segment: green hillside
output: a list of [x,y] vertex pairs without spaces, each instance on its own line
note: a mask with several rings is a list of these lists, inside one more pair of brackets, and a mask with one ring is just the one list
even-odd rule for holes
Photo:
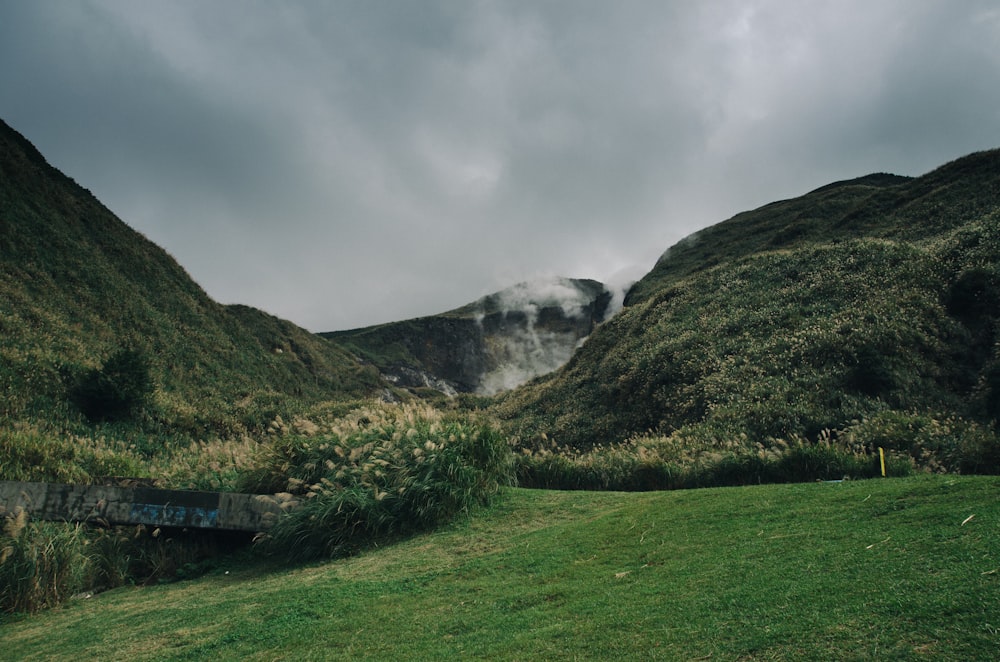
[[997,343],[1000,317],[1000,151],[988,151],[962,158],[919,178],[874,175],[826,186],[796,199],[773,203],[699,232],[669,249],[650,273],[631,290],[624,310],[594,333],[564,369],[504,397],[497,409],[527,449],[562,448],[584,449],[613,442],[657,441],[679,453],[696,449],[718,451],[739,447],[765,453],[793,442],[838,439],[882,443],[902,451],[942,453],[944,446],[977,436],[980,447],[975,461],[947,465],[953,470],[997,471],[1000,465],[995,433],[987,430],[1000,416],[1000,347]]
[[[87,416],[100,422],[126,416],[148,429],[195,435],[226,435],[265,426],[279,411],[300,407],[303,403],[373,394],[385,385],[373,369],[364,367],[345,350],[287,322],[245,306],[225,307],[213,301],[167,253],[127,226],[84,189],[51,166],[25,138],[0,121],[0,414],[4,419],[75,423]],[[81,389],[101,390],[117,377],[99,373],[114,356],[132,357],[134,371],[148,371],[148,397],[141,398],[142,407],[124,412],[101,406],[79,406],[92,392],[81,394]]]
[[[799,198],[772,203],[696,233],[670,249],[629,293],[624,311],[602,324],[609,296],[600,282],[562,279],[535,289],[523,284],[443,315],[334,334],[325,339],[251,308],[214,303],[169,255],[118,220],[84,189],[53,168],[21,135],[2,124],[0,141],[0,416],[59,427],[124,420],[156,436],[229,437],[264,429],[278,414],[295,415],[320,402],[374,396],[395,385],[399,390],[495,393],[567,362],[563,368],[500,397],[492,408],[528,458],[535,452],[578,453],[619,443],[669,464],[729,451],[778,452],[822,440],[854,455],[870,457],[877,445],[910,457],[919,467],[958,471],[997,471],[996,419],[1000,418],[1000,151],[978,152],[915,179],[881,173],[825,186]],[[670,478],[646,486],[686,485]],[[576,484],[611,486],[614,479]]]
[[[610,295],[599,282],[561,280],[540,289],[518,285],[448,314],[321,337],[255,309],[214,303],[169,255],[121,222],[84,189],[53,168],[22,136],[0,122],[0,478],[78,482],[128,475],[167,487],[286,494],[294,508],[243,557],[184,531],[142,530],[27,521],[24,512],[0,512],[0,597],[6,652],[16,658],[239,659],[383,657],[387,659],[740,658],[989,657],[996,647],[996,478],[921,475],[877,482],[836,479],[938,473],[1000,473],[1000,151],[973,154],[916,179],[880,174],[838,183],[734,217],[678,243],[631,292],[621,313],[603,322]],[[515,479],[522,486],[636,490],[809,481],[806,485],[632,495],[509,490]],[[430,389],[490,393],[553,358],[565,366],[495,398],[410,399]],[[202,580],[138,589],[134,585],[214,571]],[[289,561],[359,554],[330,564],[288,569]],[[75,601],[78,592],[128,586]],[[49,609],[35,618],[11,614]]]

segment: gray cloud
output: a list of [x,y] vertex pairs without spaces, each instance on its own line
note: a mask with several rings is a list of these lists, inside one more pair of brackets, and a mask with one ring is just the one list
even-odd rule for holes
[[126,221],[172,253],[215,299],[257,306],[317,331],[351,327],[444,311],[535,275],[602,278],[652,265],[659,253],[687,234],[741,211],[833,181],[880,170],[916,175],[970,151],[996,146],[1000,135],[1000,14],[992,2],[931,0],[658,2],[653,0],[533,2],[316,2],[99,0],[43,3],[0,0],[0,115]]

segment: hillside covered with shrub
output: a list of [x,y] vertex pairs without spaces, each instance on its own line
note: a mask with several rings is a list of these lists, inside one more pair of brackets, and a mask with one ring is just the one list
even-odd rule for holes
[[[558,281],[559,297],[523,294],[517,287],[441,316],[320,337],[248,306],[223,306],[211,300],[170,256],[119,220],[84,189],[55,169],[18,133],[3,123],[0,132],[0,412],[6,422],[26,423],[30,438],[70,437],[120,421],[142,430],[156,447],[160,438],[230,438],[265,432],[278,415],[291,420],[320,406],[342,414],[397,385],[444,404],[438,390],[484,390],[486,375],[503,385],[510,337],[552,335],[569,358],[564,368],[497,397],[490,408],[521,452],[522,483],[582,487],[665,487],[870,473],[876,446],[913,466],[953,471],[997,471],[997,420],[1000,416],[1000,150],[972,154],[915,179],[882,173],[830,184],[795,199],[775,202],[700,231],[672,247],[629,293],[622,312],[603,322],[609,294],[595,281]],[[492,400],[457,398],[457,408],[480,407]],[[9,448],[21,447],[9,425],[1,440]],[[520,343],[517,350],[547,350],[550,346]]]
[[[776,202],[701,231],[672,247],[628,294],[623,311],[606,320],[611,294],[597,281],[555,281],[542,290],[517,286],[443,315],[330,335],[327,339],[247,306],[224,306],[212,301],[170,256],[119,220],[84,189],[55,169],[18,133],[0,122],[0,479],[86,483],[127,476],[174,488],[277,493],[300,505],[259,541],[272,559],[305,559],[350,554],[432,529],[475,511],[508,485],[578,489],[646,490],[907,475],[916,472],[1000,473],[1000,150],[973,154],[916,179],[882,174],[827,185],[796,199]],[[76,592],[199,572],[206,552],[198,540],[27,520],[22,513],[1,513],[0,611],[32,611],[61,603]],[[495,396],[489,394],[538,371],[538,357],[561,369]]]
[[[726,458],[756,463],[819,443],[854,452],[884,446],[920,466],[958,471],[997,471],[1000,464],[995,425],[1000,416],[1000,150],[965,156],[917,179],[879,174],[829,185],[795,199],[773,203],[699,232],[666,251],[652,271],[631,290],[623,311],[596,331],[563,369],[504,396],[496,408],[527,453],[559,456],[559,462],[603,466],[593,448],[622,443],[615,452],[648,454],[653,464],[688,467]],[[609,484],[606,474],[577,486]]]
[[337,346],[290,323],[245,306],[222,306],[211,299],[166,252],[126,225],[83,188],[51,166],[26,139],[0,121],[0,336],[0,413],[7,420],[104,423],[126,420],[148,429],[193,435],[228,435],[266,426],[277,413],[315,401],[370,396],[386,386],[377,373]]

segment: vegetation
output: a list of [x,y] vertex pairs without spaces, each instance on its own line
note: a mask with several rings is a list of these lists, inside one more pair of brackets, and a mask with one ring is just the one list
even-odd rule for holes
[[336,556],[368,545],[436,527],[487,503],[500,487],[511,483],[510,451],[505,438],[494,428],[442,415],[428,406],[395,408],[364,408],[322,430],[315,426],[304,429],[313,434],[280,436],[262,450],[259,465],[243,482],[248,492],[289,492],[304,500],[269,532],[267,548],[294,559]]
[[165,437],[138,432],[129,427],[106,426],[94,428],[89,434],[77,434],[54,427],[23,423],[17,423],[9,427],[0,427],[0,480],[97,484],[111,478],[128,477],[148,480],[163,488],[233,491],[240,476],[252,468],[260,448],[260,441],[250,437],[193,441],[183,436]]
[[[21,512],[1,512],[0,607],[11,656],[128,658],[377,656],[414,658],[723,657],[987,657],[996,647],[997,480],[955,476],[1000,471],[1000,151],[977,153],[916,179],[879,174],[836,184],[732,218],[674,246],[630,293],[624,311],[598,328],[564,368],[497,399],[390,386],[378,370],[403,366],[423,385],[429,363],[452,364],[451,383],[475,385],[460,345],[503,307],[500,298],[438,316],[323,338],[250,307],[217,305],[166,253],[124,225],[86,191],[53,168],[24,138],[0,122],[0,479],[91,483],[126,475],[173,488],[281,492],[293,507],[253,550],[263,555],[224,558],[207,540],[181,532],[29,522]],[[662,494],[537,493],[504,486],[635,491],[828,480],[810,485]],[[207,573],[204,582],[110,592],[27,621],[13,614],[64,605],[71,596]],[[273,562],[326,559],[326,566],[274,570]],[[857,481],[882,474],[882,454],[890,480]]]
[[929,416],[887,410],[839,430],[822,430],[816,440],[769,438],[766,443],[750,441],[747,435],[720,436],[711,424],[688,426],[668,436],[644,435],[621,444],[599,445],[583,450],[553,444],[533,450],[523,447],[516,457],[518,485],[539,488],[605,490],[655,490],[810,481],[872,478],[881,475],[883,462],[886,476],[906,476],[915,473],[995,473],[1000,465],[1000,450],[994,430],[962,419],[937,419]]
[[211,300],[169,255],[120,221],[88,192],[47,164],[31,144],[5,124],[0,123],[0,338],[0,421],[25,421],[86,432],[92,422],[129,421],[133,430],[162,435],[182,434],[195,439],[220,436],[233,437],[260,430],[279,413],[290,415],[320,401],[369,397],[387,387],[373,368],[364,366],[339,346],[262,312],[243,306],[222,306]]
[[71,388],[70,398],[91,422],[110,420],[130,420],[139,415],[150,402],[154,388],[148,360],[139,351],[126,349],[115,352],[101,368],[94,368],[88,371],[78,384]]
[[53,522],[30,522],[24,510],[0,518],[0,613],[33,613],[61,605],[76,595],[86,595],[127,585],[146,584],[202,574],[223,553],[232,553],[236,548],[222,537],[183,531],[165,533],[159,529],[150,530],[143,526],[104,528]]
[[[947,421],[946,427],[974,431],[976,449],[968,459],[938,458],[953,470],[997,473],[998,367],[1000,360],[997,295],[1000,278],[1000,150],[972,155],[918,179],[875,176],[825,187],[798,199],[771,204],[703,231],[671,248],[648,276],[633,289],[623,312],[597,330],[563,370],[504,396],[496,409],[527,453],[536,454],[554,446],[586,454],[595,446],[648,447],[647,439],[667,439],[669,446],[686,449],[694,438],[707,449],[736,444],[739,455],[820,441],[824,431],[878,429],[888,435],[879,445],[895,448],[912,436],[904,427],[887,424],[891,419]],[[682,458],[666,455],[665,462],[683,464]]]
[[[586,455],[594,447],[656,448],[661,464],[685,466],[685,458],[660,452],[702,442],[707,450],[724,446],[741,457],[819,442],[824,431],[841,431],[889,416],[925,418],[977,430],[977,451],[957,470],[995,472],[995,421],[1000,410],[1000,351],[995,300],[1000,288],[999,151],[972,155],[915,180],[880,174],[833,184],[796,199],[775,203],[702,231],[671,249],[630,294],[625,311],[599,328],[563,370],[505,396],[493,410],[528,457],[559,449]],[[379,344],[350,347],[365,357],[359,361],[335,342],[361,342],[357,333],[327,341],[254,309],[212,303],[170,257],[122,224],[84,190],[46,164],[30,144],[4,124],[0,205],[4,344],[0,345],[0,420],[59,437],[48,445],[64,449],[75,438],[106,438],[147,458],[203,440],[258,438],[279,415],[292,421],[323,400],[351,404],[380,393],[392,398],[408,397],[380,380],[377,369],[411,356],[418,345],[454,353],[443,340],[427,343],[430,325],[468,323],[472,308],[385,328]],[[765,477],[751,462],[740,483]],[[485,299],[482,310],[498,309],[498,302]]]
[[[427,405],[391,405],[371,403],[346,413],[336,404],[321,406],[287,424],[279,417],[269,424],[267,440],[220,440],[143,449],[102,438],[54,437],[33,427],[0,432],[0,479],[88,483],[112,476],[148,477],[161,487],[286,493],[288,503],[301,502],[259,541],[257,552],[292,561],[345,555],[443,525],[487,505],[502,487],[512,483],[511,456],[507,440],[495,426],[470,414],[448,416]],[[5,529],[0,547],[0,611],[32,611],[57,605],[76,593],[173,578],[208,560],[218,549],[207,535],[117,527],[104,531],[67,524],[27,522],[23,512],[2,512]]]
[[920,476],[912,478],[630,494],[513,490],[481,516],[394,545],[333,562],[276,570],[238,563],[218,567],[197,581],[106,592],[27,619],[9,619],[2,627],[6,654],[13,658],[170,660],[189,659],[492,659],[994,659],[998,634],[995,616],[1000,612],[1000,507],[996,477]]

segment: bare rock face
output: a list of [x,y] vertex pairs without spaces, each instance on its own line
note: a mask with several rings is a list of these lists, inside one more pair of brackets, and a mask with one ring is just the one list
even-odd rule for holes
[[485,358],[476,391],[487,396],[513,388],[529,380],[556,370],[568,361],[576,349],[608,315],[611,295],[603,285],[594,281],[558,279],[551,281],[522,283],[479,301],[483,315],[478,319],[482,332]]
[[474,393],[489,395],[511,388],[561,367],[594,328],[609,316],[612,296],[602,283],[590,280],[557,278],[521,283],[456,310],[433,316],[350,331],[321,334],[342,344],[379,368],[385,378],[398,387],[413,389],[430,388],[447,394]]

